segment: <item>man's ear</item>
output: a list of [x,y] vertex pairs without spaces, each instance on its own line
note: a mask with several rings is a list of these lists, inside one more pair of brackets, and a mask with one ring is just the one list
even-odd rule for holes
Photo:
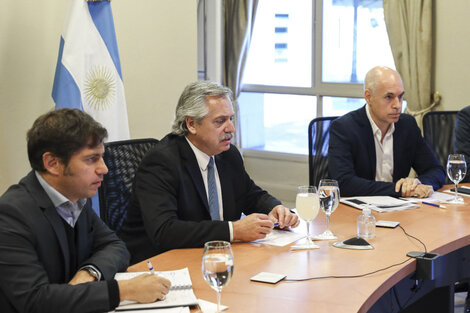
[[187,128],[191,134],[195,135],[196,133],[195,123],[196,123],[195,119],[192,117],[187,116],[185,120]]
[[44,167],[49,174],[55,175],[55,176],[60,174],[63,166],[61,160],[51,152],[45,152],[42,157],[42,159]]
[[367,103],[369,104],[370,102],[370,98],[372,97],[372,93],[370,89],[365,89],[364,93],[364,97]]

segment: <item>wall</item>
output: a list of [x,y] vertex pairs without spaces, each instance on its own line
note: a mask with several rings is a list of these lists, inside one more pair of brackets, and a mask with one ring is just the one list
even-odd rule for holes
[[[197,51],[196,20],[197,2],[193,0],[134,0],[130,1],[118,0],[112,2],[112,6],[120,55],[132,138],[152,137],[161,138],[169,131],[176,103],[179,95],[186,84],[197,79]],[[25,134],[37,116],[54,107],[51,93],[61,32],[65,14],[66,0],[45,0],[39,1],[2,1],[0,9],[0,195],[10,185],[17,182],[30,168],[27,160]]]

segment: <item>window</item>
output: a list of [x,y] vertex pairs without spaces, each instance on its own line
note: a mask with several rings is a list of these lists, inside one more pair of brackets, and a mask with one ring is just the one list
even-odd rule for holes
[[366,72],[375,65],[384,65],[395,69],[384,21],[382,0],[325,0],[321,1],[301,0],[260,0],[258,7],[249,54],[243,79],[244,87],[239,99],[243,148],[299,154],[308,154],[307,128],[310,121],[317,116],[339,116],[364,105],[362,84]]

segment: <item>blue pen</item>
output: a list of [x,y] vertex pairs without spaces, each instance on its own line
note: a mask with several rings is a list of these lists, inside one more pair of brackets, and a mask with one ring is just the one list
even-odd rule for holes
[[275,227],[279,226],[279,222],[275,222],[274,224],[274,228]]
[[446,208],[445,206],[434,203],[422,201],[423,204],[425,204],[436,207],[445,208]]
[[147,261],[147,263],[149,270],[152,275],[155,274],[153,266],[151,262],[149,261]]

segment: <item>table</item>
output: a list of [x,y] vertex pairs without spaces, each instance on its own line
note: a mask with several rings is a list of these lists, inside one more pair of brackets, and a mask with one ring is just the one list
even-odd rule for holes
[[[321,249],[311,250],[290,251],[289,246],[279,247],[246,243],[232,243],[234,258],[234,274],[231,281],[222,291],[222,304],[230,306],[228,312],[345,312],[368,312],[393,286],[410,279],[416,268],[416,261],[412,259],[402,264],[368,276],[356,278],[332,278],[301,282],[283,282],[273,285],[250,281],[250,277],[262,271],[286,274],[288,278],[301,278],[331,276],[356,275],[367,273],[407,260],[407,251],[424,251],[423,245],[417,241],[406,236],[399,227],[394,229],[376,228],[376,238],[368,241],[376,248],[372,250],[349,250],[332,247],[333,241],[316,241]],[[442,255],[451,255],[451,252],[470,246],[470,197],[465,197],[465,204],[461,205],[446,204],[446,209],[422,204],[420,208],[397,212],[383,213],[373,213],[377,220],[388,220],[399,221],[401,226],[410,234],[424,242],[428,251]],[[149,259],[157,270],[171,270],[188,267],[196,296],[209,301],[216,302],[216,294],[203,279],[201,272],[202,248],[172,250]],[[356,235],[356,220],[360,210],[341,204],[331,216],[330,228],[342,241]],[[312,234],[320,234],[326,228],[326,217],[321,212],[313,222],[311,229]],[[147,266],[145,261],[130,267],[128,271],[147,271]],[[305,225],[300,225],[298,231],[305,231]]]

